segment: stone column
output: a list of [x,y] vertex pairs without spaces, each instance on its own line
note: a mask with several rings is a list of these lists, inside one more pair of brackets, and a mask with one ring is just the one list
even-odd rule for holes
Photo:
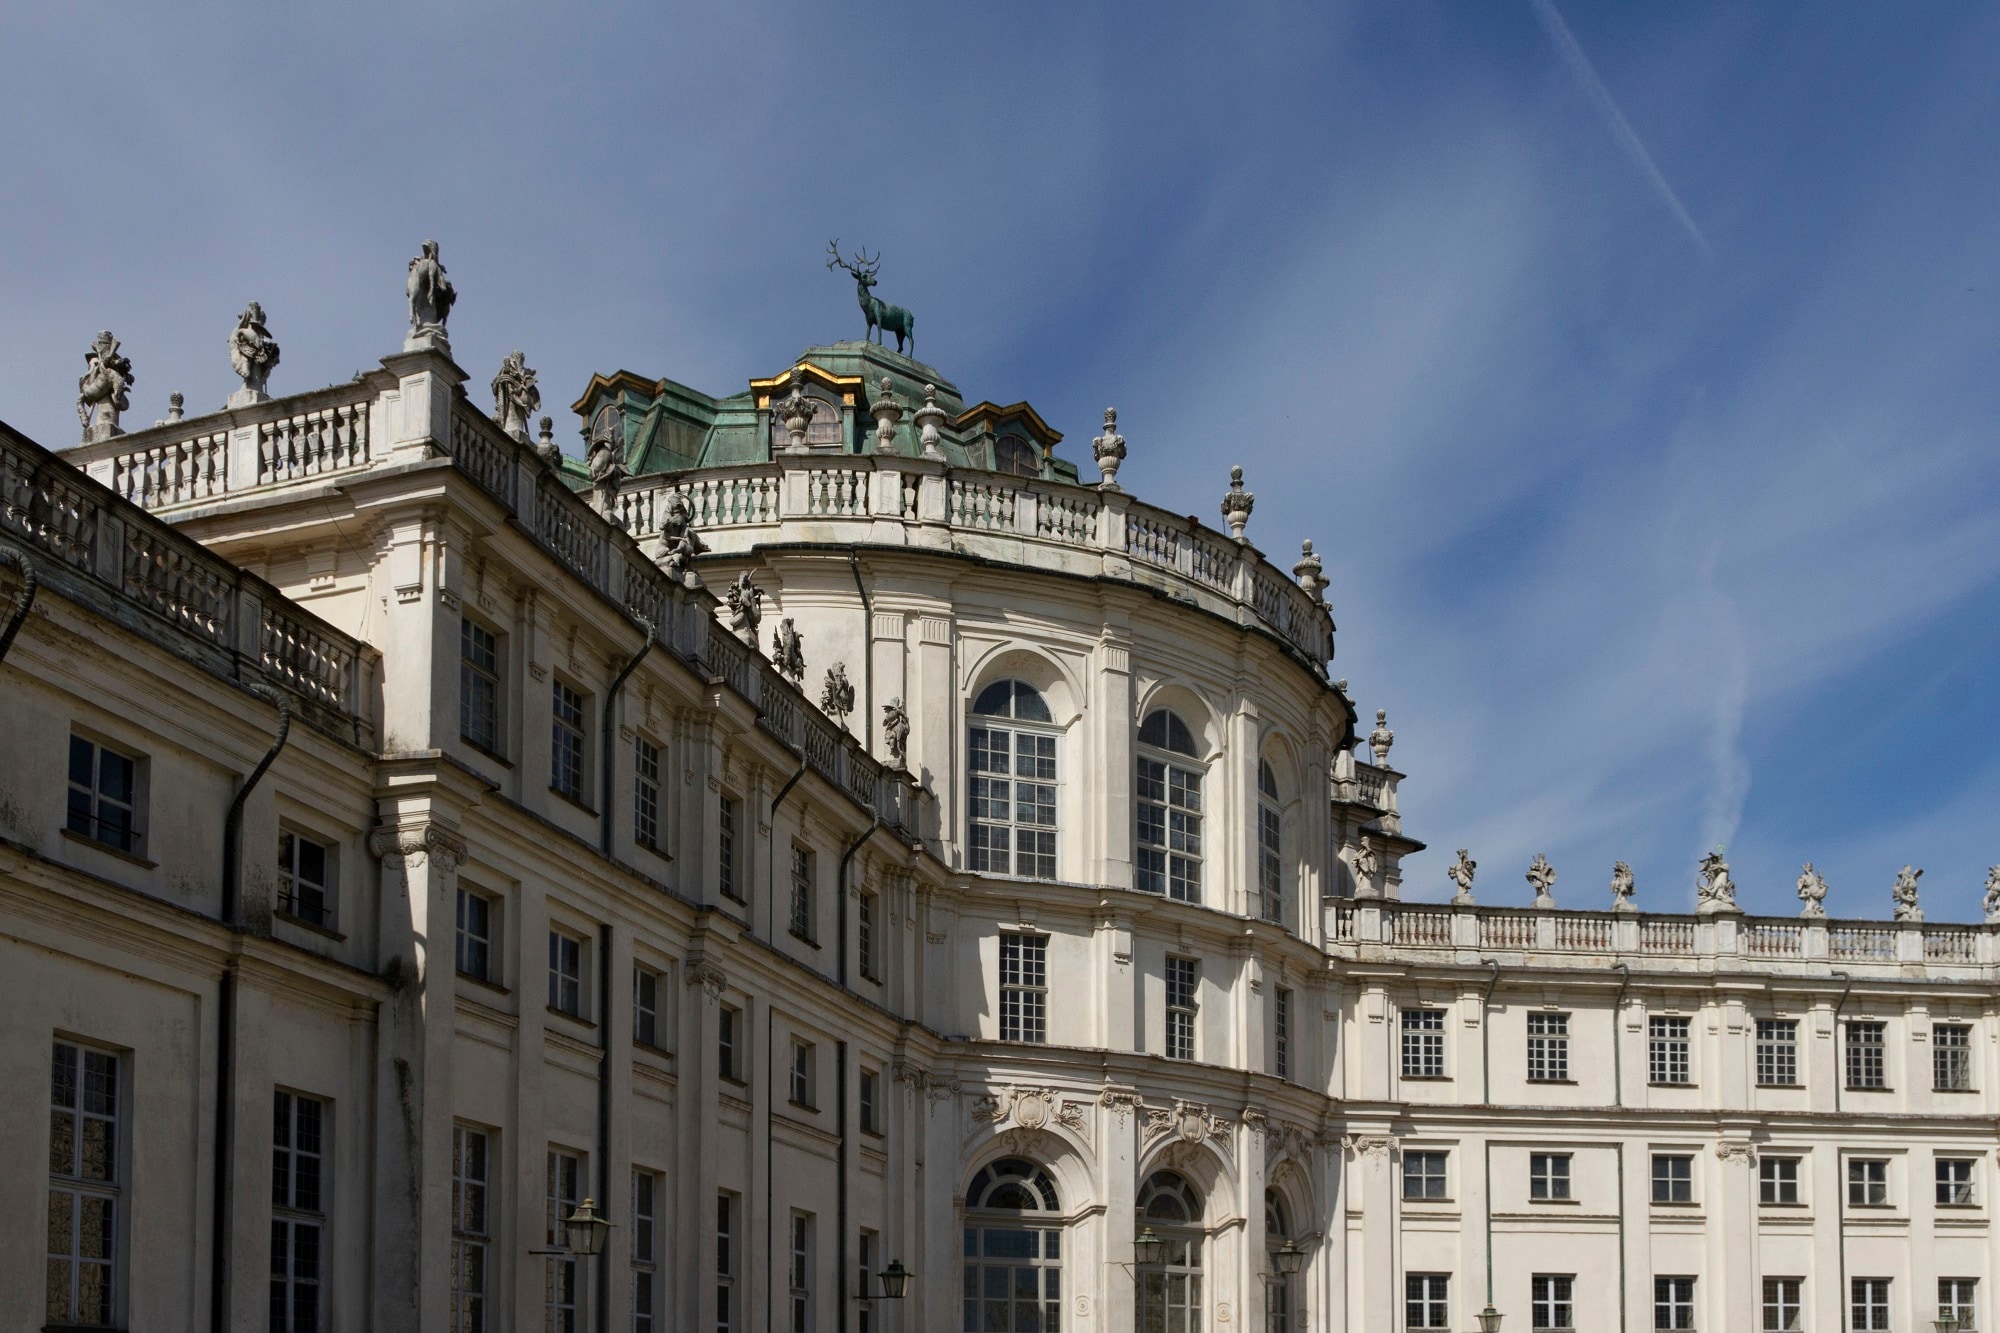
[[[682,963],[685,1000],[676,1068],[675,1116],[681,1168],[671,1184],[677,1196],[675,1285],[679,1315],[672,1323],[681,1328],[715,1327],[716,1213],[719,1184],[716,1135],[720,1092],[719,1017],[728,977],[710,956],[706,942]],[[742,1232],[747,1221],[739,1208],[737,1244],[742,1247],[748,1239]],[[746,1031],[735,1033],[737,1051],[746,1050]]]
[[1086,740],[1086,755],[1094,749],[1096,757],[1087,808],[1089,825],[1098,832],[1098,879],[1117,888],[1134,887],[1133,743],[1136,731],[1129,647],[1121,630],[1108,632],[1095,653],[1100,702],[1096,710],[1085,710],[1095,734]]
[[1400,1326],[1399,1292],[1396,1288],[1396,1237],[1400,1227],[1394,1176],[1394,1139],[1387,1132],[1377,1131],[1350,1136],[1347,1145],[1352,1151],[1361,1196],[1362,1214],[1367,1221],[1362,1230],[1361,1259],[1363,1277],[1361,1294],[1362,1328],[1369,1330],[1391,1330]]
[[[1100,1123],[1104,1129],[1097,1199],[1088,1201],[1102,1206],[1103,1263],[1099,1266],[1104,1285],[1096,1295],[1096,1317],[1089,1327],[1093,1333],[1112,1333],[1136,1327],[1137,1281],[1133,1249],[1136,1236],[1137,1161],[1144,1120],[1138,1091],[1134,1088],[1107,1084],[1100,1096]],[[955,1328],[959,1325],[942,1323],[926,1327]]]
[[1730,1126],[1714,1147],[1718,1162],[1713,1177],[1720,1203],[1708,1225],[1709,1255],[1718,1290],[1706,1303],[1715,1327],[1749,1330],[1758,1326],[1759,1287],[1756,1236],[1757,1208],[1756,1152],[1747,1136],[1750,1125]]

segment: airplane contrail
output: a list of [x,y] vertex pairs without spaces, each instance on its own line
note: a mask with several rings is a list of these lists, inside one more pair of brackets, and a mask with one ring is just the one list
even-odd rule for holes
[[1701,231],[1618,107],[1552,0],[1530,0],[1535,13],[1581,90],[1592,100],[1620,147],[1647,178],[1654,190],[1704,254],[1710,247]]

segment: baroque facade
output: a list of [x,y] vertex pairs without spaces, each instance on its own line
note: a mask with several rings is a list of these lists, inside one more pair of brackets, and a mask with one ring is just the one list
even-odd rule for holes
[[[562,455],[519,353],[494,377],[491,415],[468,393],[445,331],[455,294],[431,245],[411,266],[405,347],[348,384],[271,398],[276,345],[254,305],[229,342],[245,386],[223,411],[122,430],[132,363],[81,387],[85,442],[61,456],[0,427],[0,586],[18,633],[0,633],[0,990],[9,1014],[0,1109],[0,1307],[37,1324],[135,1329],[1012,1331],[1470,1329],[1489,1305],[1514,1329],[1926,1329],[1944,1304],[1980,1327],[2000,1264],[1991,1210],[2000,1086],[1996,926],[1925,924],[1909,874],[1892,923],[1826,920],[1804,876],[1800,920],[1744,916],[1719,857],[1704,866],[1697,914],[1650,911],[1617,876],[1605,911],[1557,908],[1547,862],[1529,869],[1533,907],[1478,902],[1464,852],[1451,905],[1404,903],[1405,835],[1386,719],[1367,732],[1330,665],[1334,626],[1310,543],[1287,572],[1248,542],[1253,497],[1234,476],[1216,529],[1138,501],[1116,480],[1128,447],[1108,412],[1088,483],[1032,406],[968,402],[937,370],[868,341],[818,347],[724,399],[626,372],[594,378],[579,402],[585,458]],[[613,1226],[600,1255],[573,1250],[562,1225],[588,1197]]]

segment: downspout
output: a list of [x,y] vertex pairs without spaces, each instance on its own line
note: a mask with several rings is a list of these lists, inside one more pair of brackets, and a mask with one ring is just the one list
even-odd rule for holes
[[27,616],[38,589],[38,582],[32,565],[26,553],[19,548],[8,544],[0,544],[0,564],[13,566],[19,571],[23,584],[16,609],[0,634],[0,660],[4,658]]
[[[236,966],[233,959],[226,964],[218,985],[217,1067],[212,1208],[210,1326],[213,1333],[225,1333],[231,1263],[229,1189],[233,1134],[232,1110],[234,1091],[233,1045],[236,1010]],[[244,688],[275,706],[280,717],[272,745],[239,788],[227,811],[224,836],[220,921],[232,933],[240,932],[238,917],[242,816],[248,797],[273,764],[287,741],[292,718],[290,703],[279,691],[251,682]]]
[[848,1333],[850,1316],[848,1289],[849,1220],[849,1185],[848,1172],[849,1150],[848,1109],[848,1044],[844,1039],[836,1042],[837,1216],[838,1231],[836,1245],[837,1279],[836,1290],[839,1312],[837,1327],[840,1333]]
[[773,1151],[775,1110],[774,1023],[773,1008],[766,1002],[767,1029],[766,1049],[767,1075],[764,1090],[766,1129],[766,1219],[765,1277],[766,1333],[774,1333],[775,1289],[774,1273],[778,1262],[773,1233],[774,1221]]
[[[1628,1318],[1628,1285],[1626,1243],[1626,1215],[1627,1203],[1624,1192],[1624,1146],[1621,1136],[1616,1157],[1618,1212],[1617,1234],[1619,1257],[1619,1327],[1622,1333],[1626,1330]],[[1629,965],[1620,962],[1614,965],[1621,974],[1621,983],[1613,1009],[1614,1106],[1622,1110],[1622,1043],[1620,1032],[1623,1005],[1631,980]]]
[[[1841,1160],[1836,1150],[1836,1185],[1837,1251],[1839,1275],[1839,1295],[1841,1314],[1841,1330],[1847,1330],[1850,1325],[1850,1301],[1845,1250],[1845,1214],[1846,1182],[1841,1177]],[[1834,1008],[1833,1019],[1836,1065],[1834,1073],[1834,1111],[1837,1118],[1841,1108],[1841,1091],[1846,1071],[1842,1067],[1842,1050],[1840,1028],[1840,1014],[1850,995],[1853,983],[1851,974],[1837,971],[1830,974],[1843,980],[1843,991]]]
[[635,615],[635,619],[644,632],[644,642],[615,678],[607,689],[601,713],[600,851],[608,858],[612,855],[613,840],[614,741],[616,729],[616,700],[625,682],[645,658],[654,645],[655,627],[649,618]]
[[[1501,966],[1498,960],[1489,958],[1486,964],[1492,971],[1481,1004],[1482,1068],[1482,1105],[1490,1106],[1490,1001],[1501,977]],[[1495,1308],[1493,1302],[1493,1239],[1491,1171],[1491,1137],[1484,1142],[1484,1185],[1486,1304],[1489,1310]]]
[[837,922],[837,982],[844,989],[848,984],[848,871],[851,860],[878,828],[883,826],[877,813],[871,819],[871,824],[845,850],[838,864],[836,889],[838,909]]
[[[611,1041],[610,1037],[612,926],[605,924],[600,927],[598,1028],[600,1041],[600,1064],[598,1082],[597,1126],[598,1198],[601,1208],[607,1208],[611,1197],[609,1142],[611,1110]],[[595,1326],[597,1333],[608,1333],[611,1247],[607,1243],[596,1256],[598,1272]]]
[[766,925],[767,939],[776,941],[775,916],[775,815],[783,800],[803,777],[809,765],[802,749],[799,755],[799,767],[781,787],[770,803],[767,825],[767,862]]
[[[858,569],[858,556],[851,546],[849,556],[850,568],[864,612],[864,632],[862,637],[863,669],[864,678],[862,706],[861,710],[864,720],[863,742],[865,751],[873,757],[873,710],[872,603]],[[0,645],[0,651],[4,651],[4,645]]]

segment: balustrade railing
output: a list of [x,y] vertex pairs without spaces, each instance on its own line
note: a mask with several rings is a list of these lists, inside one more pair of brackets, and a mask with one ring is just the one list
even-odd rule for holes
[[370,461],[368,403],[340,403],[258,424],[258,480],[260,484],[274,484],[367,465]]
[[509,508],[514,508],[514,487],[516,444],[480,413],[466,404],[455,404],[445,447],[455,463],[483,490]]
[[1688,920],[1658,919],[1641,919],[1639,935],[1640,952],[1656,954],[1693,954],[1695,942],[1695,923]]
[[1538,939],[1534,916],[1524,913],[1481,913],[1479,938],[1482,947],[1493,949],[1526,950],[1534,948]]
[[1613,920],[1605,917],[1558,914],[1553,917],[1554,947],[1560,950],[1606,952],[1614,948]]
[[1865,926],[1844,925],[1831,927],[1828,933],[1829,955],[1834,958],[1864,961],[1893,961],[1896,957],[1897,930],[1887,926]]
[[1953,963],[1973,963],[1978,961],[1978,931],[1967,927],[1934,926],[1923,929],[1923,956],[1925,961]]
[[1421,947],[1449,947],[1452,942],[1452,918],[1450,912],[1402,908],[1388,918],[1388,940],[1395,944]]
[[1749,922],[1742,927],[1739,934],[1739,950],[1746,955],[1765,957],[1799,956],[1802,952],[1803,928],[1794,923],[1770,922]]
[[205,432],[186,439],[164,441],[113,456],[111,488],[122,497],[144,508],[195,501],[227,492],[228,432]]

